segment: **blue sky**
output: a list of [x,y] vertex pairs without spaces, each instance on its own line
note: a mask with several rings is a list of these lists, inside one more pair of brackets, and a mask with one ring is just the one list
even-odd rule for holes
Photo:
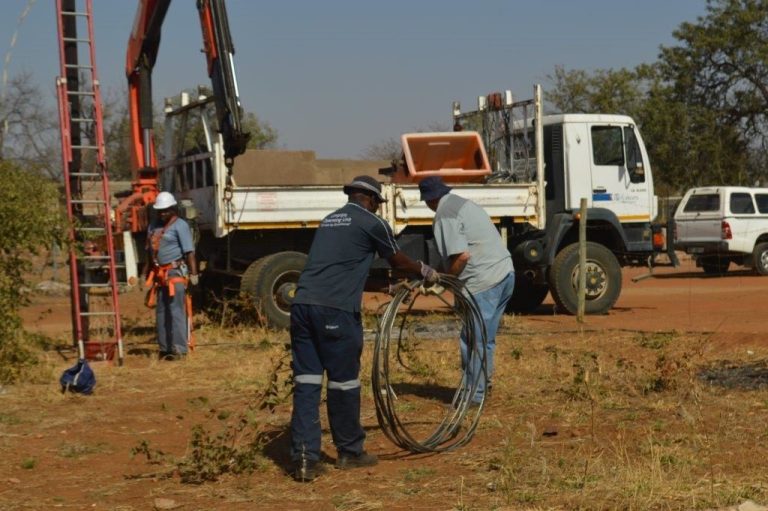
[[[660,45],[673,45],[672,30],[705,14],[705,0],[482,0],[459,2],[455,0],[282,0],[276,1],[228,0],[227,5],[236,53],[235,59],[243,105],[278,130],[280,148],[315,150],[320,158],[358,158],[368,145],[440,122],[450,126],[451,102],[459,99],[467,110],[481,94],[510,88],[518,98],[530,97],[533,83],[548,85],[546,78],[558,64],[570,69],[588,69],[629,67],[656,60]],[[177,0],[171,5],[163,30],[163,38],[154,75],[155,103],[179,90],[208,83],[195,1]],[[55,8],[52,0],[37,0],[20,28],[7,71],[12,76],[22,71],[29,72],[53,105],[55,78],[58,74]],[[117,96],[125,90],[125,51],[137,4],[128,0],[94,0],[97,60],[103,89]],[[3,15],[0,19],[0,51],[7,53],[19,16],[31,0],[3,0]]]

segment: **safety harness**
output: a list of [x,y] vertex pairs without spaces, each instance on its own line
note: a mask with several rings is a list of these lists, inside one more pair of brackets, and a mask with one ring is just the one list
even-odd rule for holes
[[[145,285],[149,288],[145,299],[145,305],[150,308],[155,307],[157,302],[157,293],[160,288],[167,286],[169,295],[174,298],[175,294],[175,284],[183,284],[186,290],[188,286],[188,277],[178,275],[169,277],[168,273],[174,269],[178,269],[183,263],[182,259],[163,265],[159,264],[157,257],[159,250],[161,241],[165,233],[177,219],[175,216],[161,228],[153,230],[148,241],[148,248],[151,248],[153,259],[153,265],[147,277]],[[193,314],[191,294],[186,293],[185,298],[185,310],[187,317],[187,342],[189,350],[194,350],[195,345],[192,333],[192,318]]]

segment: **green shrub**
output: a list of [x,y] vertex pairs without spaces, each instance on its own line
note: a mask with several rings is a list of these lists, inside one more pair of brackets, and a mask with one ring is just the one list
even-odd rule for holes
[[51,246],[53,242],[61,243],[66,237],[65,223],[58,189],[55,183],[25,171],[10,162],[2,161],[0,165],[0,174],[3,178],[3,185],[0,189],[0,383],[11,383],[19,379],[27,367],[37,363],[37,358],[30,349],[28,339],[23,330],[19,312],[20,308],[27,303],[28,297],[23,291],[26,283],[25,276],[30,269],[30,258],[42,248]]

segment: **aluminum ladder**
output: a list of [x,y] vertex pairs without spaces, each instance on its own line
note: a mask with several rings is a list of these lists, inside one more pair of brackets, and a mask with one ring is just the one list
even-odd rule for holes
[[117,361],[122,366],[124,357],[119,306],[116,253],[112,227],[110,195],[105,153],[102,104],[95,58],[92,0],[56,0],[60,72],[56,80],[63,167],[70,242],[69,259],[73,340],[81,359]]

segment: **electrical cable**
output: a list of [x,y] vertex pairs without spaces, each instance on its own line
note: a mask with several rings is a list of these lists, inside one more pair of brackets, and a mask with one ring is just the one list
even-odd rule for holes
[[[413,453],[444,452],[456,449],[468,443],[475,433],[485,403],[485,394],[480,404],[472,402],[481,381],[487,390],[488,381],[486,343],[487,337],[484,322],[477,302],[461,281],[453,276],[441,274],[439,285],[445,289],[436,295],[452,308],[461,321],[467,340],[467,366],[480,358],[479,369],[471,381],[467,381],[467,372],[463,371],[451,403],[435,430],[426,439],[418,440],[408,430],[407,425],[398,415],[396,409],[399,399],[393,390],[390,379],[390,361],[393,357],[405,370],[411,370],[402,360],[406,322],[419,295],[436,294],[433,290],[424,288],[422,281],[414,280],[401,286],[379,319],[379,325],[374,348],[372,374],[372,387],[379,425],[387,437],[398,446]],[[393,346],[393,331],[396,335],[397,351],[394,357],[389,356]],[[454,296],[454,303],[450,304],[442,295],[449,290]],[[401,307],[407,304],[407,308],[400,314]],[[399,327],[395,325],[400,315]]]

